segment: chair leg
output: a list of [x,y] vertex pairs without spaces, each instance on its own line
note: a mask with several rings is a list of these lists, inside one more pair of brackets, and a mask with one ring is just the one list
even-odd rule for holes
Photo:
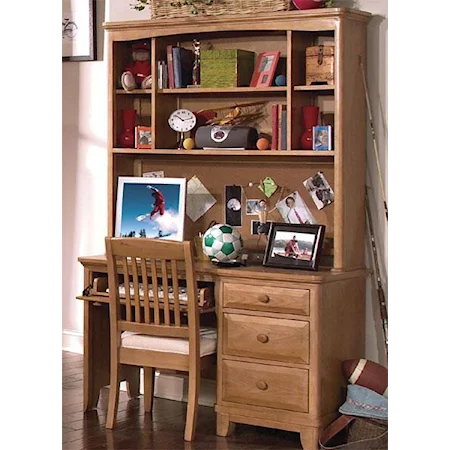
[[200,369],[198,365],[195,368],[190,370],[189,373],[188,399],[187,406],[186,423],[185,427],[184,440],[188,441],[192,441],[194,438],[196,425],[197,415],[198,397],[199,393],[200,381]]
[[145,412],[151,412],[153,405],[155,378],[155,367],[144,367],[144,406]]
[[120,364],[116,363],[111,365],[110,378],[110,386],[108,406],[106,425],[104,426],[108,429],[113,429],[115,425],[116,417],[117,413],[118,403],[120,384],[119,374]]

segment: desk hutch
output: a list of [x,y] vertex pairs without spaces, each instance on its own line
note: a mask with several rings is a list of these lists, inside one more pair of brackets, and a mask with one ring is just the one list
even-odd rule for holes
[[[364,262],[365,210],[365,172],[366,121],[363,82],[358,62],[366,58],[366,26],[371,14],[351,9],[330,8],[303,11],[289,11],[266,14],[197,17],[106,23],[108,46],[109,133],[108,138],[108,235],[114,235],[116,193],[119,176],[140,176],[147,171],[164,170],[166,177],[198,177],[218,201],[205,215],[195,222],[186,217],[185,238],[190,240],[206,229],[211,220],[224,221],[224,186],[232,184],[245,186],[268,176],[291,191],[299,191],[319,223],[326,225],[325,253],[332,263],[316,272],[269,268],[258,265],[236,268],[218,268],[206,261],[197,261],[199,281],[213,284],[219,334],[217,372],[217,434],[227,436],[235,422],[298,431],[305,450],[317,449],[320,432],[335,416],[344,399],[346,383],[340,371],[343,359],[364,357],[365,287],[367,273]],[[157,61],[165,60],[167,45],[192,48],[193,39],[199,39],[203,48],[249,50],[256,53],[279,50],[286,63],[287,86],[260,87],[158,89]],[[168,124],[168,116],[179,107],[194,111],[228,105],[266,100],[266,117],[259,126],[270,131],[271,105],[278,102],[287,106],[287,150],[177,150],[178,137]],[[91,295],[81,297],[85,302],[85,408],[95,407],[100,387],[108,384],[108,297]],[[334,107],[334,149],[330,151],[300,150],[302,128],[301,105],[321,104],[325,101]],[[151,41],[153,88],[125,92],[120,85],[120,76],[130,57],[132,42],[144,39]],[[335,41],[335,85],[305,85],[305,48],[323,42]],[[121,109],[132,107],[138,112],[140,125],[152,126],[153,149],[119,148],[118,136],[122,130]],[[334,203],[318,211],[301,183],[317,171],[322,171],[336,193]],[[98,277],[107,277],[105,256],[78,258],[85,268],[85,287]],[[246,248],[252,252],[264,251],[264,242],[251,235],[249,216],[244,216],[241,231]],[[245,193],[248,198],[261,198],[256,187],[248,187]],[[136,390],[136,372],[123,375]],[[275,213],[269,220],[282,221]]]

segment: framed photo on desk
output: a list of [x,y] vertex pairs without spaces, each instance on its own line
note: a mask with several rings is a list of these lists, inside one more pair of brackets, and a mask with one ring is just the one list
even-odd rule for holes
[[184,223],[186,196],[186,178],[122,177],[118,177],[115,233],[115,237],[135,237],[152,238],[182,241],[184,234]]
[[323,244],[325,229],[324,225],[295,224],[277,223],[275,222],[271,224],[268,240],[263,262],[264,266],[313,270],[318,270],[320,254]]

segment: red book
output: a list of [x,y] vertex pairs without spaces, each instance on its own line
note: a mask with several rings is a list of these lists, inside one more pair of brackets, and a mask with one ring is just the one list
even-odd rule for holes
[[173,51],[172,53],[173,46],[171,45],[167,45],[166,51],[167,55],[167,66],[168,70],[169,88],[171,89],[175,88],[174,72],[173,59]]
[[272,138],[271,149],[273,150],[277,150],[278,146],[278,104],[273,104],[272,107]]

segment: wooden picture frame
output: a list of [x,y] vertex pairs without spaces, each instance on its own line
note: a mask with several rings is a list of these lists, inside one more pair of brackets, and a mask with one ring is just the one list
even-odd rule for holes
[[186,200],[186,178],[122,177],[118,177],[116,212],[115,237],[141,237],[182,241],[184,236],[184,227]]
[[62,61],[92,61],[96,60],[96,1],[92,0],[62,0]]
[[265,52],[258,54],[256,62],[254,71],[250,83],[250,87],[270,87],[272,84],[280,56],[280,51],[276,51],[274,52]]
[[310,270],[317,271],[319,266],[319,261],[324,239],[325,229],[325,225],[288,224],[284,223],[272,222],[269,232],[268,240],[263,261],[264,266]]
[[135,148],[140,149],[149,149],[153,147],[152,128],[148,126],[135,126]]

